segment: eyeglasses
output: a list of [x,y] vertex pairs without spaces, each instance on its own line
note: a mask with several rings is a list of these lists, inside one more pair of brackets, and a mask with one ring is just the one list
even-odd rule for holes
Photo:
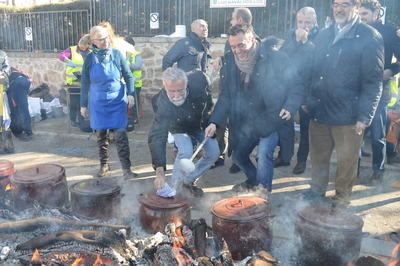
[[94,41],[103,42],[105,42],[107,40],[108,36],[103,38],[98,39],[94,39]]
[[337,9],[340,7],[344,9],[345,9],[349,8],[353,6],[354,5],[350,3],[346,3],[346,2],[344,3],[334,3],[332,4],[332,8]]

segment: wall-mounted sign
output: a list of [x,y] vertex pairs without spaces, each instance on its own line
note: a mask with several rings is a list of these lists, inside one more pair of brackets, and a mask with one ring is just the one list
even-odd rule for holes
[[237,7],[266,7],[266,0],[210,0],[210,8],[218,8]]
[[150,13],[150,29],[159,29],[159,13]]
[[32,31],[32,27],[25,27],[25,40],[27,41],[31,41],[33,40]]

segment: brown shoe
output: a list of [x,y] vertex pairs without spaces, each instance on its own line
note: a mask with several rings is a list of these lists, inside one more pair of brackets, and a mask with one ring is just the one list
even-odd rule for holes
[[109,175],[110,169],[109,165],[107,164],[102,164],[100,167],[100,169],[97,174],[98,177],[103,177]]
[[136,173],[132,172],[130,168],[126,168],[128,169],[123,169],[123,175],[124,179],[129,179],[139,176]]

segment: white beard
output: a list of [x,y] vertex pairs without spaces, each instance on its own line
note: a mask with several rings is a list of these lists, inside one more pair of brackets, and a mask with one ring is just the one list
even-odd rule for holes
[[177,99],[172,99],[168,97],[171,102],[176,106],[178,107],[182,105],[184,105],[182,104],[186,101],[187,95],[187,90],[186,88],[185,92],[184,96],[183,94],[181,98]]

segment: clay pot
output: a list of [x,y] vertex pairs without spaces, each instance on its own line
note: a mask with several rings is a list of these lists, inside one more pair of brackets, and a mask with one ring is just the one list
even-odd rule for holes
[[299,252],[299,259],[306,265],[336,265],[334,266],[346,265],[346,263],[359,256],[361,245],[363,221],[361,218],[342,209],[333,208],[331,204],[315,204],[305,208],[298,213],[295,225],[297,231],[301,238],[302,245]]
[[140,194],[138,199],[141,204],[139,212],[140,221],[144,229],[149,233],[164,232],[165,226],[169,223],[174,223],[177,225],[185,224],[188,225],[191,220],[191,214],[190,207],[186,199],[180,196],[176,196],[173,198],[165,198],[157,196],[155,193],[150,193],[148,194]]
[[38,165],[19,170],[11,177],[11,182],[13,187],[12,196],[16,209],[30,208],[35,201],[44,206],[51,207],[61,207],[68,204],[68,189],[64,167],[56,164],[38,164]]
[[120,212],[121,198],[120,190],[121,191],[120,186],[116,185],[114,180],[108,179],[91,179],[87,180],[81,181],[70,186],[71,200],[71,206],[72,210],[76,215],[90,219],[100,219],[105,220],[119,216]]
[[1,188],[5,189],[7,185],[11,183],[10,179],[15,172],[14,165],[11,161],[5,160],[0,160],[0,190]]
[[272,238],[272,233],[270,225],[268,202],[264,199],[252,196],[240,196],[221,200],[214,204],[212,208],[212,229],[218,245],[221,246],[221,242],[225,240],[234,260],[241,260],[255,252],[263,250],[270,250]]

